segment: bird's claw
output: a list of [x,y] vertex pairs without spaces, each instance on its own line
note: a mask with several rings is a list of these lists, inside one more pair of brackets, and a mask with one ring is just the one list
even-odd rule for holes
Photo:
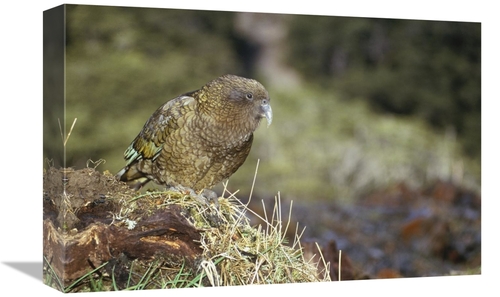
[[212,202],[217,209],[219,208],[218,196],[214,191],[207,189],[202,190],[200,193],[196,193],[193,189],[181,186],[176,186],[178,187],[174,187],[174,189],[182,193],[187,193],[190,197],[194,199],[200,203],[206,206],[209,206]]
[[200,194],[197,195],[202,196],[209,205],[212,201],[214,204],[214,205],[217,209],[219,208],[218,195],[213,191],[208,189],[204,189]]

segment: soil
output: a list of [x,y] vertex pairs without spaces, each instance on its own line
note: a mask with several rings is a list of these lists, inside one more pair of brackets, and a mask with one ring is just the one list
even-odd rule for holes
[[[43,176],[44,198],[44,219],[57,215],[53,220],[57,228],[68,230],[75,228],[80,229],[97,219],[89,216],[93,209],[99,208],[103,212],[114,212],[118,210],[116,204],[110,203],[109,197],[123,197],[130,196],[131,192],[124,184],[117,182],[113,176],[107,172],[102,174],[94,169],[88,168],[78,170],[74,170],[70,168],[64,169],[57,169],[52,167],[45,171]],[[104,223],[111,223],[112,217],[100,218]]]

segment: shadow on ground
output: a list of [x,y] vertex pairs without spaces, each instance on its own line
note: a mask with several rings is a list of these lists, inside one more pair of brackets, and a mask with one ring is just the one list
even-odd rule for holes
[[30,276],[40,281],[42,280],[42,272],[43,268],[42,266],[42,262],[3,262],[3,264],[4,264]]

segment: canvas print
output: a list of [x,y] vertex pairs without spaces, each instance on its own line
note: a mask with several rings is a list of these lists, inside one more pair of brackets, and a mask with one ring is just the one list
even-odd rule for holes
[[314,282],[359,281],[377,279],[481,274],[481,23],[371,18],[84,5],[62,5],[44,12],[43,205],[43,283],[63,292],[114,291]]

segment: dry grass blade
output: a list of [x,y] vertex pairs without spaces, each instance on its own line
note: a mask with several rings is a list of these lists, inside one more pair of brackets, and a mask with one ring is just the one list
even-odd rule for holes
[[65,147],[73,129],[76,123],[77,119],[78,118],[74,118],[72,125],[70,129],[70,130],[66,136],[64,136],[64,135],[60,120],[58,119],[59,126],[63,143],[64,148]]
[[342,257],[341,258],[342,254],[342,250],[339,250],[339,257],[338,264],[339,262],[338,269],[338,280],[341,281],[341,265],[342,261],[341,263]]

